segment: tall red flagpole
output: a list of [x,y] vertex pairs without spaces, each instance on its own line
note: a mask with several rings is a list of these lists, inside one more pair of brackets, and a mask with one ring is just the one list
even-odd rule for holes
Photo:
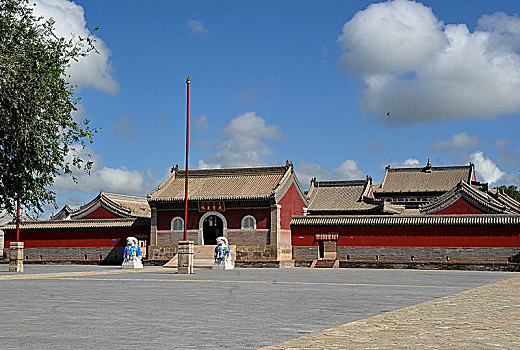
[[187,235],[188,213],[188,177],[189,143],[189,92],[190,80],[189,75],[186,80],[187,88],[187,111],[186,144],[186,150],[185,173],[185,202],[184,225],[184,240],[187,241]]
[[19,239],[20,233],[20,200],[18,197],[17,202],[17,209],[16,226],[16,241],[18,242],[21,240]]

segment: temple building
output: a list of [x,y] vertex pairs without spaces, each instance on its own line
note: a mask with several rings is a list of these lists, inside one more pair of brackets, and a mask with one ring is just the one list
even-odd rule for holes
[[[150,211],[146,198],[108,193],[100,191],[99,195],[85,205],[74,207],[66,205],[48,221],[29,221],[20,223],[20,240],[25,243],[24,255],[26,261],[54,262],[59,261],[109,263],[119,263],[122,258],[123,249],[126,245],[126,237],[131,236],[138,238],[142,249],[146,254],[146,246],[149,238],[150,222]],[[5,235],[5,247],[9,247],[10,241],[16,241],[16,227],[13,223],[3,228]]]
[[429,158],[427,164],[424,168],[409,167],[411,168],[391,168],[389,164],[385,170],[385,175],[381,184],[374,186],[374,197],[395,204],[404,205],[410,208],[417,208],[419,205],[430,202],[451,189],[459,182],[463,181],[469,184],[476,181],[474,165],[471,163],[467,166],[458,166],[432,167]]
[[[230,245],[236,245],[236,263],[258,263],[262,266],[280,266],[292,261],[292,253],[290,223],[293,215],[302,215],[308,203],[307,198],[294,172],[294,165],[288,161],[285,166],[275,167],[242,168],[226,169],[202,169],[189,171],[188,214],[187,231],[188,239],[199,245],[215,245],[217,236],[227,237]],[[184,210],[185,172],[175,167],[170,175],[148,199],[151,210],[151,224],[149,254],[152,260],[169,260],[176,252],[177,242],[184,239]]]
[[[286,166],[189,170],[188,221],[184,222],[185,171],[174,166],[169,177],[147,198],[106,193],[102,191],[90,202],[78,207],[67,205],[47,220],[21,223],[20,240],[25,242],[25,258],[29,261],[63,261],[95,263],[121,263],[126,237],[136,236],[144,253],[144,263],[162,264],[174,262],[177,251],[177,242],[184,239],[184,225],[187,230],[187,239],[196,242],[195,255],[205,256],[211,265],[216,237],[225,236],[232,247],[236,266],[284,267],[289,266],[390,267],[465,268],[472,266],[489,269],[512,269],[510,262],[520,261],[520,203],[504,193],[476,180],[474,165],[434,167],[429,162],[422,168],[386,168],[382,184],[374,184],[372,178],[343,181],[320,181],[312,179],[309,191],[305,192],[297,178],[292,163],[286,162]],[[5,248],[16,239],[15,225],[9,224],[1,228],[5,233]]]

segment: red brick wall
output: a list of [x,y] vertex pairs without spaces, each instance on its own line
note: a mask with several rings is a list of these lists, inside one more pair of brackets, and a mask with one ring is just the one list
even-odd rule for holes
[[[228,229],[241,229],[241,221],[244,216],[249,215],[254,216],[257,222],[257,229],[270,229],[270,208],[253,209],[230,209],[221,213],[226,219]],[[158,210],[158,230],[170,230],[171,226],[171,221],[173,218],[178,216],[184,219],[184,210]],[[187,228],[190,230],[199,229],[199,224],[200,218],[206,213],[202,213],[195,209],[196,210],[189,210],[188,215],[188,223]]]
[[475,207],[462,198],[459,198],[458,200],[448,207],[433,215],[459,214],[485,214],[485,212]]
[[378,246],[395,247],[520,247],[520,227],[292,227],[292,246],[318,246],[318,242],[314,240],[314,234],[319,233],[339,232],[338,246],[359,246],[374,247]]
[[108,219],[119,218],[119,216],[117,216],[112,213],[101,207],[100,207],[95,210],[82,218],[80,219]]
[[295,187],[293,183],[281,200],[277,203],[281,205],[281,229],[290,229],[290,223],[293,215],[303,215],[303,210],[304,204]]
[[[32,231],[20,230],[20,240],[24,242],[26,248],[51,248],[80,247],[114,247],[118,246],[122,247],[126,246],[126,239],[128,236],[149,237],[149,229],[109,229],[105,230],[60,230],[38,231]],[[10,242],[16,240],[16,231],[7,231],[5,234],[5,249],[9,248]]]

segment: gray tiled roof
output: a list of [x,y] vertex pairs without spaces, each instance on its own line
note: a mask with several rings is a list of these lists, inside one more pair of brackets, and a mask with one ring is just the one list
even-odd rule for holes
[[381,207],[382,203],[368,203],[362,200],[369,184],[366,180],[352,180],[350,181],[333,181],[313,182],[311,189],[309,192],[310,202],[308,209],[309,214],[323,211],[330,212],[334,211],[341,212],[357,212],[371,210]]
[[510,212],[518,214],[520,214],[520,203],[505,193],[499,190],[490,191],[491,195],[500,203],[506,206]]
[[132,217],[138,217],[151,218],[151,211],[146,197],[142,197],[125,195],[109,193],[103,193],[110,199],[118,203],[126,208],[130,209]]
[[406,193],[429,192],[445,192],[450,190],[461,181],[471,183],[473,172],[473,165],[471,164],[467,166],[433,167],[417,168],[391,168],[387,167],[384,180],[380,187],[375,189],[375,193]]
[[[10,214],[4,209],[5,210],[0,210],[0,227],[16,221],[16,217]],[[30,216],[26,211],[22,209],[21,211],[20,220],[21,222],[28,221],[34,221],[35,219]]]
[[86,204],[81,206],[76,210],[70,213],[70,219],[75,220],[80,219],[94,211],[100,206],[120,217],[132,217],[151,218],[151,211],[147,199],[144,197],[133,196],[107,193],[101,190],[98,196]]
[[63,208],[59,211],[50,217],[50,220],[66,220],[70,219],[70,214],[79,209],[81,207],[79,206],[75,206],[67,204],[65,204]]
[[[189,171],[189,184],[188,199],[194,200],[267,199],[274,195],[275,191],[288,171],[289,167],[285,166],[281,167],[267,167],[245,168],[219,169],[202,169]],[[158,190],[149,197],[149,201],[153,202],[158,201],[176,201],[184,199],[185,183],[185,171],[175,170],[164,183],[159,186]]]
[[291,226],[306,226],[337,227],[348,226],[353,227],[376,226],[389,226],[393,227],[416,226],[514,226],[520,226],[520,215],[498,214],[469,214],[467,215],[419,215],[415,216],[393,215],[351,215],[347,216],[335,215],[320,215],[294,216],[291,222]]
[[[150,227],[150,219],[144,218],[124,218],[120,219],[93,219],[73,220],[39,221],[25,222],[21,223],[20,228],[27,230],[45,230],[76,229],[122,228],[141,228],[145,229]],[[16,227],[13,223],[3,228],[5,230],[14,230]]]

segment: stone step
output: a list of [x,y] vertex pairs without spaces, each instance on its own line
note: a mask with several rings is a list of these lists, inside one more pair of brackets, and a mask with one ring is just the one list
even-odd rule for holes
[[[194,267],[197,268],[205,267],[208,268],[212,268],[214,263],[214,253],[215,245],[194,245]],[[176,253],[175,256],[162,267],[168,268],[177,268],[178,259],[178,255]],[[230,245],[231,256],[233,263],[236,259],[236,245]]]
[[317,260],[314,260],[310,267],[311,268],[338,268],[339,266],[339,260],[319,259],[315,259]]

